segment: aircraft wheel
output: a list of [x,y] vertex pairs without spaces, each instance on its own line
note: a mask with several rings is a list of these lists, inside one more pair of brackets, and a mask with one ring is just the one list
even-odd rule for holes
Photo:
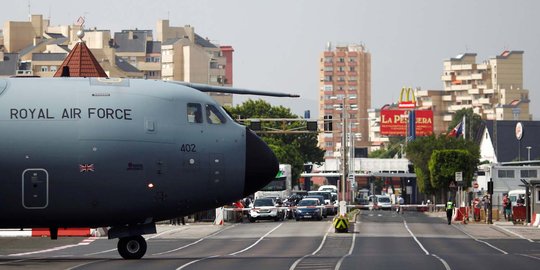
[[147,245],[145,240],[142,236],[138,235],[139,236],[135,236],[120,238],[117,247],[119,254],[125,259],[139,259],[143,257],[147,249]]

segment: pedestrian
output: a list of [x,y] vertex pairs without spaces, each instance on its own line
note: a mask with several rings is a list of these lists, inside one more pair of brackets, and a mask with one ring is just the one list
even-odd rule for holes
[[509,221],[511,214],[511,202],[509,198],[508,199],[508,194],[504,194],[503,199],[503,212],[505,220]]
[[402,211],[402,207],[401,207],[404,203],[404,198],[402,196],[398,196],[397,202],[398,200],[398,204],[397,208],[398,206],[397,212],[402,214],[403,213]]
[[526,204],[525,203],[524,196],[523,195],[519,195],[519,199],[518,197],[516,204],[517,203],[518,206],[522,206]]
[[451,224],[451,220],[453,215],[454,205],[454,203],[450,197],[446,205],[446,212],[448,224],[449,225]]
[[488,223],[488,217],[490,206],[490,195],[485,195],[482,200],[484,208],[484,215],[486,223]]

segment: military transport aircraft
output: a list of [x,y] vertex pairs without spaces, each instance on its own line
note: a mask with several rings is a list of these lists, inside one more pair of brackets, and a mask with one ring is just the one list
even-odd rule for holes
[[118,251],[124,259],[139,259],[146,253],[146,241],[141,235],[156,233],[155,222],[189,214],[199,211],[218,207],[253,193],[261,188],[274,178],[278,170],[278,161],[268,146],[247,128],[238,124],[211,98],[202,92],[217,92],[296,97],[293,95],[187,83],[133,79],[75,78],[0,78],[0,218],[0,228],[49,228],[52,240],[58,237],[58,228],[79,227],[109,227],[108,239],[119,238]]

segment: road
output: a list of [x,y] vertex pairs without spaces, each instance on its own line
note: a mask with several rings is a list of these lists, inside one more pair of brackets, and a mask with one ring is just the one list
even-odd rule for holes
[[104,238],[61,238],[55,241],[44,238],[0,238],[0,269],[78,269],[216,269],[255,270],[273,269],[411,269],[504,269],[538,269],[540,265],[540,229],[520,226],[475,224],[446,224],[442,217],[415,212],[406,212],[401,215],[391,211],[361,211],[354,226],[354,233],[335,234],[330,220],[297,222],[293,220],[282,222],[265,221],[254,223],[229,224],[222,226],[203,224],[191,224],[184,226],[158,226],[158,235],[147,235],[148,250],[143,260],[122,260],[116,251],[117,240],[108,240]]

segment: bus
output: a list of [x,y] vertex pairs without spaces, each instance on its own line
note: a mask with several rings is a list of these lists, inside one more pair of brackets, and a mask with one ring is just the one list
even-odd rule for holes
[[291,194],[292,188],[292,184],[291,165],[287,164],[280,164],[278,173],[273,181],[268,184],[259,191],[254,194],[255,199],[265,197],[271,197],[278,198],[282,200],[288,198]]

